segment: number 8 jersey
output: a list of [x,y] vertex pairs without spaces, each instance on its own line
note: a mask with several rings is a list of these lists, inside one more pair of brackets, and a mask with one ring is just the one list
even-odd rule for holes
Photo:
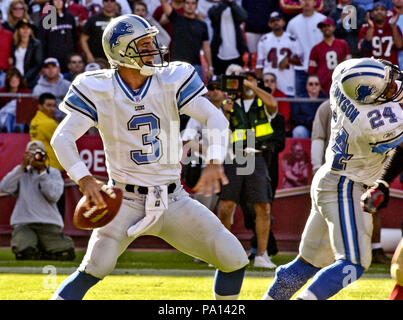
[[379,176],[389,152],[403,141],[403,113],[399,103],[394,102],[390,102],[378,105],[360,104],[353,100],[348,98],[344,91],[340,80],[343,70],[348,68],[350,62],[348,60],[338,65],[333,74],[333,81],[330,93],[330,100],[332,112],[331,131],[331,136],[326,152],[326,161],[324,166],[333,173],[339,174],[357,182],[361,182],[368,185],[372,185]]
[[59,108],[66,113],[75,112],[92,120],[94,125],[99,131],[104,145],[107,171],[110,178],[122,183],[146,186],[160,185],[170,183],[180,178],[182,149],[182,142],[180,137],[179,114],[184,106],[197,97],[207,92],[202,81],[192,66],[186,63],[173,62],[167,68],[158,68],[155,74],[147,79],[139,90],[134,91],[122,80],[116,69],[110,69],[86,72],[78,76],[74,81]]

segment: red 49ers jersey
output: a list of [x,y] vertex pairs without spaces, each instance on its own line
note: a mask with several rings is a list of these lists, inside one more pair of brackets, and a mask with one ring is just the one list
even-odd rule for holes
[[332,82],[332,74],[337,65],[345,60],[347,56],[351,54],[348,45],[345,40],[335,38],[333,42],[330,46],[324,41],[320,42],[312,48],[309,59],[308,70],[308,74],[314,74],[318,75],[320,80],[323,91],[329,94],[330,87]]
[[[398,66],[398,51],[394,45],[393,36],[393,32],[391,27],[388,21],[386,21],[381,29],[378,26],[374,25],[374,33],[371,44],[372,48],[370,52],[363,52],[363,56],[368,57],[381,58],[389,61]],[[362,52],[362,43],[365,39],[366,34],[368,29],[368,24],[364,24],[360,29],[359,38],[359,48]],[[398,29],[401,34],[400,27]]]

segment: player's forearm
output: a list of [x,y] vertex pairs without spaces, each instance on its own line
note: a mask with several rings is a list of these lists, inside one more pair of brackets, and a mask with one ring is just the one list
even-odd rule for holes
[[403,173],[403,144],[396,148],[396,150],[390,161],[385,165],[384,170],[380,178],[380,180],[384,181],[388,184],[390,184],[402,171]]
[[211,159],[215,159],[223,162],[226,155],[228,144],[228,131],[229,123],[221,111],[214,106],[210,101],[203,97],[199,96],[193,100],[181,110],[181,112],[195,119],[207,127],[207,132],[202,133],[207,135],[208,146],[206,156],[208,161]]
[[71,178],[73,180],[77,183],[83,177],[90,174],[89,170],[81,159],[75,141],[83,135],[93,124],[91,120],[75,114],[69,114],[60,124],[52,137],[51,144],[60,163]]

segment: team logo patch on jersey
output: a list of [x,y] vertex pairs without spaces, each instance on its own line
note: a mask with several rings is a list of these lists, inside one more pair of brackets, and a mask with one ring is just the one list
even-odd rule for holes
[[356,100],[360,102],[364,102],[367,97],[375,93],[376,91],[376,90],[375,86],[359,85],[356,90],[357,97]]
[[109,43],[111,51],[113,50],[113,48],[119,45],[119,39],[120,37],[128,34],[132,34],[134,31],[132,28],[133,26],[129,24],[124,22],[120,22],[114,29],[113,27],[112,35],[109,41]]

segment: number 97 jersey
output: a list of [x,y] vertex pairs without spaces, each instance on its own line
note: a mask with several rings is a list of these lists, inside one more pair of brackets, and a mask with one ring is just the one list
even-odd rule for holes
[[347,97],[340,83],[340,73],[341,67],[346,66],[346,61],[337,67],[333,75],[333,81],[330,93],[330,100],[332,112],[331,131],[331,136],[326,152],[326,160],[325,167],[333,173],[345,176],[351,180],[369,185],[372,185],[380,175],[389,152],[398,145],[403,142],[403,113],[399,103],[394,102],[390,102],[378,105],[361,104]]
[[66,113],[74,112],[92,120],[94,126],[98,129],[102,139],[105,151],[106,165],[109,177],[120,183],[144,186],[151,186],[167,184],[179,180],[181,168],[180,161],[182,153],[182,142],[180,136],[179,115],[193,99],[207,92],[206,88],[194,69],[190,64],[175,62],[164,68],[158,68],[155,74],[147,78],[142,87],[135,91],[130,88],[123,80],[116,69],[101,70],[83,73],[75,79],[59,108]]

